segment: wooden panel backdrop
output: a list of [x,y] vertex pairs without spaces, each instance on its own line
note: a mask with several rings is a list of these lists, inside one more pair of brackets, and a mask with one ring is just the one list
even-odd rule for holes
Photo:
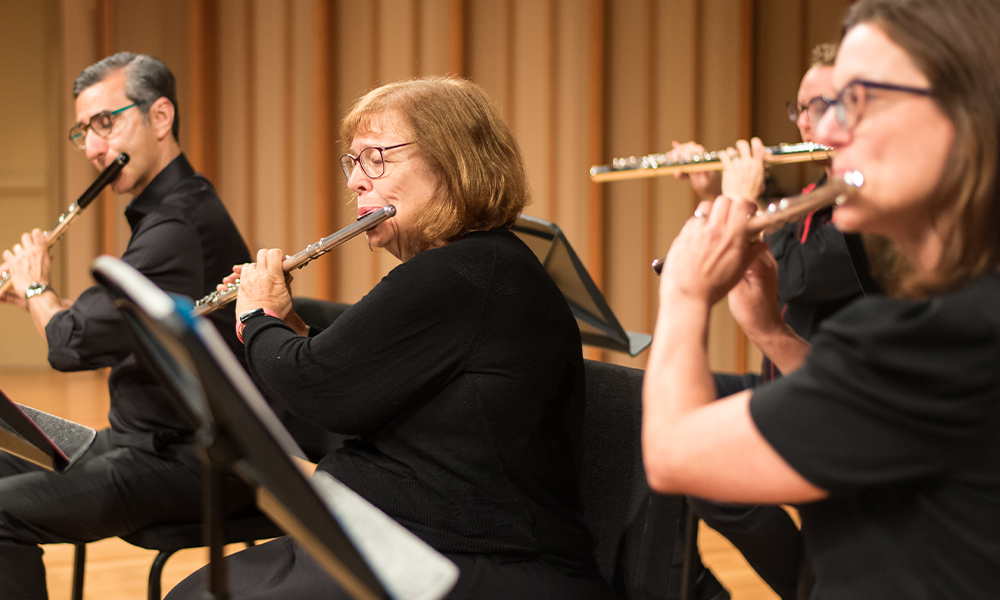
[[[650,259],[663,254],[695,203],[686,182],[665,178],[600,185],[589,183],[587,168],[619,156],[666,150],[672,141],[698,140],[714,150],[754,133],[770,144],[797,140],[797,131],[784,117],[783,100],[793,98],[812,44],[835,39],[846,0],[41,0],[29,3],[0,0],[4,86],[0,96],[0,133],[6,141],[0,176],[4,245],[9,248],[18,232],[35,225],[45,227],[95,178],[94,170],[65,141],[65,132],[75,120],[69,87],[82,67],[120,49],[158,55],[177,74],[182,145],[195,166],[212,179],[252,249],[277,246],[291,253],[349,223],[354,214],[337,161],[346,146],[339,138],[339,119],[357,96],[382,83],[425,74],[456,74],[480,82],[498,102],[525,155],[534,201],[527,213],[557,222],[570,239],[627,330],[652,332],[655,317],[657,281],[649,269]],[[121,212],[129,199],[109,197],[86,213],[56,250],[58,290],[74,296],[90,283],[86,268],[97,253],[121,253],[129,233]],[[372,253],[360,238],[296,275],[296,294],[355,302],[397,263],[388,253]],[[6,343],[0,355],[0,368],[44,366],[44,348],[25,316],[12,308],[0,308]],[[716,369],[740,370],[758,361],[722,304],[713,312],[712,363]],[[812,175],[793,166],[780,175],[783,186],[793,189]],[[646,360],[607,352],[604,359],[642,367]]]

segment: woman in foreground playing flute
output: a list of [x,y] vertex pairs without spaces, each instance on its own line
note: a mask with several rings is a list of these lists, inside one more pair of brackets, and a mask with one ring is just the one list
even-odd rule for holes
[[[834,72],[835,101],[817,125],[818,142],[834,148],[833,174],[861,170],[865,186],[834,212],[834,222],[842,231],[878,234],[890,240],[888,296],[862,299],[840,311],[823,325],[810,346],[784,327],[777,309],[773,263],[763,243],[746,244],[746,207],[724,198],[698,207],[704,217],[690,219],[670,249],[660,288],[660,311],[644,387],[643,451],[649,483],[657,490],[739,502],[799,504],[806,547],[817,576],[812,598],[990,598],[1000,589],[1000,329],[1000,146],[1000,8],[994,0],[860,0],[849,10]],[[716,401],[705,348],[709,308],[728,293],[732,312],[747,333],[787,376],[781,380]]]
[[[385,85],[361,98],[345,118],[341,136],[351,144],[341,163],[357,199],[359,215],[392,203],[397,214],[366,233],[370,243],[403,261],[357,303],[322,331],[309,330],[293,311],[282,268],[281,250],[261,250],[255,264],[241,266],[236,312],[244,323],[242,334],[249,371],[263,393],[304,419],[338,433],[358,435],[320,461],[320,466],[457,563],[461,575],[448,599],[610,600],[612,593],[595,568],[591,537],[581,519],[576,470],[584,403],[584,377],[580,334],[567,303],[532,251],[509,230],[529,199],[521,152],[491,99],[474,83],[457,79],[427,78]],[[320,599],[348,597],[291,538],[281,538],[229,558],[231,598]],[[181,584],[168,598],[198,598],[204,586],[194,577]]]

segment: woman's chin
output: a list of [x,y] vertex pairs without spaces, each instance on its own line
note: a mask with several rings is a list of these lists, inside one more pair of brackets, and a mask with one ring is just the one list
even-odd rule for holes
[[372,250],[379,249],[388,251],[394,254],[392,245],[393,237],[384,235],[380,231],[374,230],[366,232],[368,244]]
[[838,230],[844,233],[858,233],[862,231],[863,223],[863,219],[860,218],[860,214],[850,206],[842,206],[833,211],[832,222]]

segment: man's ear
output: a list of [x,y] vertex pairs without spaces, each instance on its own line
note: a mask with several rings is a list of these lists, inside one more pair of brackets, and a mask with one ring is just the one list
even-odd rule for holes
[[167,136],[172,135],[172,128],[175,116],[175,106],[165,97],[161,97],[152,103],[149,110],[149,116],[151,124],[155,131],[158,140],[162,140]]

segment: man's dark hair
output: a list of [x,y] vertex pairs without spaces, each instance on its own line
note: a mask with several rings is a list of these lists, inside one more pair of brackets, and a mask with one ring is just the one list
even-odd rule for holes
[[145,123],[149,123],[149,109],[153,102],[162,97],[170,101],[175,109],[172,130],[175,140],[179,141],[179,112],[176,94],[176,86],[173,74],[161,61],[149,55],[121,52],[105,58],[83,70],[74,82],[73,93],[74,100],[85,90],[107,78],[112,73],[123,70],[125,74],[125,94],[131,101],[136,103],[143,117]]

